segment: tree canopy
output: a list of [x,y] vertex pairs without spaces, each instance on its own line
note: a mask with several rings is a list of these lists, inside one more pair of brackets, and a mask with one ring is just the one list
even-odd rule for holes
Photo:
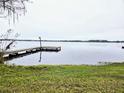
[[17,16],[20,12],[21,11],[23,10],[24,14],[26,10],[25,6],[25,2],[30,1],[28,0],[0,0],[0,17],[5,17],[10,16],[14,14],[17,14]]

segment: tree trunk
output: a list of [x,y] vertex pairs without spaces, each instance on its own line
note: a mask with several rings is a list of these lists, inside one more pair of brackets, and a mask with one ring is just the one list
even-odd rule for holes
[[0,64],[3,64],[4,62],[3,53],[0,53]]

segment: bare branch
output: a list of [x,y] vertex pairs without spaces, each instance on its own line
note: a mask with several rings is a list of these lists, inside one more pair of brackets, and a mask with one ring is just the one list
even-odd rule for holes
[[[0,18],[4,18],[8,16],[9,16],[17,14],[18,15],[20,11],[25,11],[23,12],[24,14],[26,10],[25,6],[25,2],[30,1],[28,0],[0,0],[0,11],[1,9],[0,14],[1,15]],[[7,15],[7,13],[8,13],[8,14]],[[7,16],[5,16],[5,15],[6,15]]]

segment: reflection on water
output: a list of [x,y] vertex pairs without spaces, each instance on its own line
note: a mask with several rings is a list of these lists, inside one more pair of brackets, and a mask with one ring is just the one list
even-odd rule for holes
[[40,52],[40,57],[39,62],[41,62],[42,56],[42,52]]
[[[40,52],[36,53],[23,57],[11,60],[12,61],[6,61],[10,64],[23,65],[34,65],[47,64],[51,65],[57,64],[55,65],[64,64],[77,64],[75,65],[82,64],[97,64],[99,62],[115,62],[124,61],[124,50],[121,48],[123,44],[121,43],[69,43],[53,42],[49,42],[45,43],[44,41],[43,46],[61,46],[62,50],[61,51],[56,53],[57,52]],[[39,45],[39,42],[18,42],[18,45],[17,43],[16,48],[13,48],[13,50],[16,49],[24,48],[35,47]],[[39,60],[39,56],[40,54],[40,58]]]

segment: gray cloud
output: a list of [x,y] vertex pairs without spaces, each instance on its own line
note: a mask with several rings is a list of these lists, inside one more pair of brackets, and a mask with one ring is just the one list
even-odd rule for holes
[[21,33],[21,37],[19,38],[36,38],[40,35],[45,39],[102,39],[119,40],[123,40],[124,28],[124,5],[123,0],[34,0],[34,3],[29,5],[27,9],[28,9],[26,16],[20,18],[18,23],[14,27],[14,29],[20,33]]

